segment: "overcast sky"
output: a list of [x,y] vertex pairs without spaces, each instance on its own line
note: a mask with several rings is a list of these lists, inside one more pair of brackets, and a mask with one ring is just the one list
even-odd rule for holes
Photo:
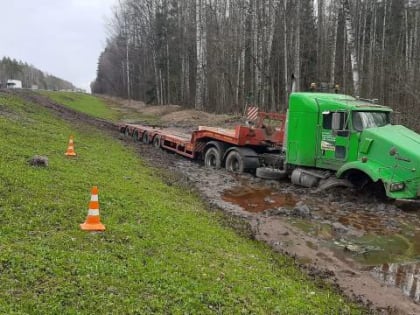
[[89,84],[95,79],[97,63],[100,52],[104,49],[106,37],[106,23],[111,15],[111,8],[116,4],[118,0],[0,0],[0,58],[8,56],[28,63],[43,71],[71,82],[76,86],[90,91]]

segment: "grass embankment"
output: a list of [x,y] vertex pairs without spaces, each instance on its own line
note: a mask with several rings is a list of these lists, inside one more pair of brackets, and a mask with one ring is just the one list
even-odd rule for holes
[[[206,212],[202,203],[193,195],[176,187],[165,185],[159,178],[156,171],[145,166],[132,149],[88,126],[72,126],[56,118],[44,109],[0,93],[0,281],[0,313],[63,314],[101,313],[108,314],[188,313],[192,314],[215,313],[337,314],[362,312],[357,307],[344,301],[342,297],[328,289],[318,287],[296,268],[290,259],[274,253],[264,245],[239,237],[234,231],[222,227],[216,214]],[[101,217],[108,230],[101,234],[90,234],[79,230],[79,224],[85,220],[92,185],[98,185]],[[49,156],[49,168],[30,167],[26,160],[36,154]],[[66,158],[64,154],[70,133],[75,135],[76,158]]]
[[160,125],[160,118],[156,115],[146,114],[141,112],[133,106],[122,106],[114,101],[110,98],[103,98],[83,93],[48,91],[39,91],[40,94],[49,98],[56,103],[64,105],[70,108],[98,118],[104,119],[115,122],[123,121],[127,123],[139,123],[151,125]]
[[112,121],[117,121],[121,119],[121,115],[117,111],[113,110],[106,106],[105,102],[98,98],[94,96],[84,93],[65,92],[47,91],[39,91],[39,93],[50,98],[55,102],[66,106],[73,109],[90,115],[96,117]]

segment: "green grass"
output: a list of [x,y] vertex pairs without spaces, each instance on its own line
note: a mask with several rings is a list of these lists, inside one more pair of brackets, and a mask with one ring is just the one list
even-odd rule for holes
[[49,91],[39,91],[39,93],[57,103],[87,114],[91,116],[116,122],[123,121],[127,123],[140,123],[148,125],[161,125],[160,116],[141,113],[128,106],[122,106],[116,102],[114,102],[110,99],[98,97],[92,95],[81,93]]
[[[288,258],[275,253],[262,244],[241,237],[230,229],[222,226],[219,215],[205,211],[205,207],[194,194],[177,187],[164,184],[157,170],[148,167],[140,160],[135,151],[116,140],[88,126],[70,125],[37,106],[0,94],[0,314],[147,314],[154,313],[177,314],[331,314],[362,313],[363,311],[326,287],[322,288],[311,281]],[[92,185],[98,185],[101,217],[108,230],[97,235],[78,230],[85,218]],[[49,168],[30,167],[26,160],[36,154],[45,155],[49,158]],[[64,154],[70,134],[75,136],[76,158],[67,158]]]
[[67,92],[45,91],[38,92],[43,95],[48,97],[57,103],[61,104],[73,109],[90,115],[96,117],[113,121],[117,121],[121,118],[116,110],[112,110],[106,105],[104,101],[94,96],[88,94],[82,93]]

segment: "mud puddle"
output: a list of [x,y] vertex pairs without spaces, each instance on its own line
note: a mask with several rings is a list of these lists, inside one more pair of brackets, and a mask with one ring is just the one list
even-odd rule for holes
[[296,201],[292,194],[288,193],[281,193],[268,188],[245,186],[237,186],[233,188],[225,190],[222,196],[223,200],[240,206],[246,211],[257,213],[265,211],[272,208],[283,207],[293,207],[296,205]]
[[373,276],[389,286],[395,287],[401,290],[403,294],[409,297],[417,303],[420,303],[420,261],[415,263],[403,264],[385,264],[373,268],[369,271]]
[[[409,203],[385,203],[374,200],[369,200],[364,196],[353,195],[349,197],[338,198],[329,194],[323,196],[303,194],[285,191],[282,187],[266,187],[261,183],[255,184],[252,179],[248,181],[241,179],[241,185],[226,189],[221,194],[222,200],[240,207],[245,211],[261,216],[272,218],[279,217],[291,226],[300,230],[307,236],[316,240],[297,241],[292,238],[286,241],[274,242],[272,244],[279,244],[288,250],[295,245],[305,244],[311,249],[317,251],[316,258],[326,256],[320,250],[321,246],[328,249],[333,253],[333,257],[345,263],[352,261],[351,265],[360,264],[356,269],[365,270],[384,285],[396,288],[416,303],[420,302],[420,253],[420,212],[417,204]],[[264,234],[264,239],[283,238],[288,233],[276,231],[273,225],[271,229],[263,229],[262,226],[268,227],[271,223],[264,221],[259,227]],[[313,263],[317,259],[309,258],[306,254],[297,261],[307,263]],[[327,257],[329,262],[333,261],[332,257]],[[353,202],[352,198],[359,199]]]

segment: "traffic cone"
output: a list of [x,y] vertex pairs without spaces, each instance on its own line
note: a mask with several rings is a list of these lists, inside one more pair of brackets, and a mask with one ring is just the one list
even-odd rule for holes
[[74,147],[73,136],[70,136],[67,150],[65,153],[66,156],[76,156],[76,154],[74,150]]
[[94,186],[91,191],[91,201],[90,199],[89,206],[88,215],[85,222],[79,225],[82,230],[91,231],[104,231],[105,227],[100,221],[99,211],[98,190],[97,186]]

